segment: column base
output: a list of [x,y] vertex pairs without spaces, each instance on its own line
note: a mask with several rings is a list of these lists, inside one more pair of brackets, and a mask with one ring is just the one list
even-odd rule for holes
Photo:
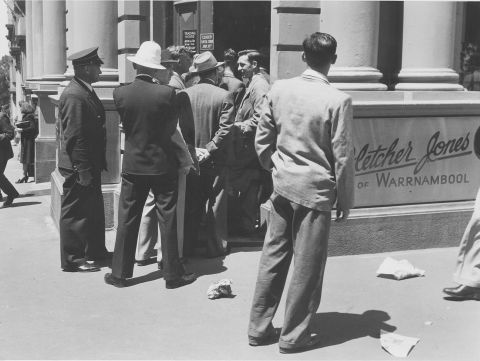
[[35,182],[38,183],[49,182],[51,173],[55,170],[56,164],[56,138],[46,138],[38,137],[35,141]]
[[341,90],[348,91],[346,90],[353,91],[357,90],[366,91],[383,91],[387,90],[388,86],[378,81],[382,78],[382,74],[378,69],[371,67],[332,67],[329,72],[328,77],[329,80],[332,85]]
[[462,91],[464,90],[463,86],[459,84],[459,75],[453,70],[449,68],[403,68],[398,75],[399,84],[395,85],[395,90],[415,90],[456,91]]
[[[102,192],[104,203],[105,225],[105,229],[110,231],[114,226],[114,219],[116,223],[118,204],[119,184],[106,184],[102,186]],[[56,168],[50,175],[51,189],[51,203],[50,214],[58,230],[61,210],[61,201],[63,194],[63,186],[64,178]]]

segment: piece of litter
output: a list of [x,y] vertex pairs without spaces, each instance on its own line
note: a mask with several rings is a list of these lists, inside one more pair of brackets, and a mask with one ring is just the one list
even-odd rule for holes
[[427,321],[426,320],[425,325],[430,326],[434,323],[431,321]]
[[232,295],[231,284],[232,286],[232,281],[228,279],[223,279],[219,281],[210,285],[207,291],[207,297],[210,299],[216,299],[222,297],[227,297]]
[[380,340],[382,348],[392,355],[396,357],[407,357],[412,348],[419,342],[419,338],[410,337],[397,334],[393,333],[383,332],[383,330],[380,336]]
[[411,277],[420,276],[425,276],[425,271],[414,267],[408,260],[396,260],[388,256],[382,263],[376,271],[377,275],[392,275],[395,279],[399,280]]

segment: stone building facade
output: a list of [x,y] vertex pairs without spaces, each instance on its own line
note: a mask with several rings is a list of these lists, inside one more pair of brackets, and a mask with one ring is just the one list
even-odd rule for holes
[[278,1],[165,1],[143,0],[96,1],[90,0],[8,0],[10,11],[9,36],[12,57],[12,109],[14,116],[20,100],[39,99],[39,135],[36,142],[36,181],[52,183],[52,217],[58,221],[62,179],[56,169],[56,106],[59,95],[74,73],[66,58],[72,53],[91,46],[99,46],[99,54],[104,62],[100,81],[93,85],[107,110],[108,160],[109,170],[102,175],[108,227],[115,227],[116,202],[119,190],[122,136],[112,98],[114,87],[133,80],[133,70],[126,57],[136,52],[142,41],[153,39],[163,47],[173,44],[185,45],[198,52],[210,49],[220,60],[224,49],[231,47],[240,50],[247,48],[261,49],[269,55],[271,81],[297,75],[306,68],[301,59],[301,42],[306,35],[318,30],[330,33],[338,39],[338,60],[328,76],[333,85],[350,93],[354,101],[354,133],[356,153],[357,206],[348,225],[332,229],[332,254],[362,253],[391,250],[456,245],[469,216],[480,179],[480,163],[473,151],[474,134],[480,125],[480,97],[477,92],[467,92],[459,82],[462,42],[480,42],[480,27],[477,23],[480,7],[476,2]]

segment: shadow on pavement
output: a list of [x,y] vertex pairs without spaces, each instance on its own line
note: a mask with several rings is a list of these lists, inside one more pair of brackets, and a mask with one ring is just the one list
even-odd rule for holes
[[1,208],[0,206],[0,209],[5,209],[19,207],[33,205],[41,204],[41,202],[34,201],[30,202],[20,202],[14,201],[14,203],[10,206],[5,208]]
[[159,279],[163,277],[162,271],[158,270],[148,274],[130,279],[128,282],[128,286],[132,286],[147,282],[153,281]]
[[312,332],[316,332],[321,336],[322,340],[318,346],[318,348],[331,346],[341,344],[358,338],[362,338],[368,336],[375,338],[380,338],[380,330],[384,330],[388,332],[396,331],[396,327],[386,323],[390,318],[389,314],[383,311],[377,310],[368,310],[362,314],[344,313],[336,312],[320,313],[315,315],[312,322]]
[[51,195],[51,190],[49,187],[48,189],[30,190],[25,194],[23,194],[19,197],[21,198],[34,196],[38,196]]
[[203,275],[208,275],[221,273],[226,271],[228,269],[223,264],[225,257],[219,257],[215,258],[209,258],[211,259],[203,258],[196,258],[190,259],[185,265],[186,269],[190,272],[195,272],[199,277]]

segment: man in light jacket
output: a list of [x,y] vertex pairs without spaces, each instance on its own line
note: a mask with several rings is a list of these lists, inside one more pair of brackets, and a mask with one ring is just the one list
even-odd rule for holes
[[248,333],[250,345],[257,346],[271,343],[276,337],[272,321],[280,300],[291,261],[295,257],[293,272],[287,296],[284,322],[279,341],[280,352],[285,353],[301,352],[314,347],[320,339],[312,335],[309,324],[320,303],[331,217],[331,210],[336,201],[337,221],[346,220],[354,202],[353,146],[351,137],[352,105],[350,96],[332,87],[326,77],[330,67],[336,60],[336,41],[331,35],[317,32],[306,38],[303,43],[304,52],[302,58],[309,68],[297,78],[277,81],[266,98],[256,134],[255,147],[262,166],[272,172],[274,192],[271,198],[271,207],[251,312]]

